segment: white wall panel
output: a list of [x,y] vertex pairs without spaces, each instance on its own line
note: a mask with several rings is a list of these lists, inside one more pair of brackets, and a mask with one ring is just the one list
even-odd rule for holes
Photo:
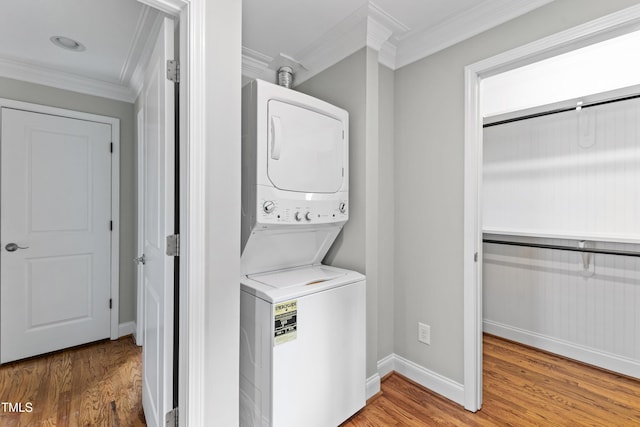
[[[486,128],[484,134],[483,228],[485,232],[510,235],[507,239],[557,245],[578,246],[577,240],[587,240],[587,246],[615,250],[640,251],[640,104],[640,100],[631,100]],[[636,308],[640,302],[640,258],[591,254],[586,268],[581,253],[544,249],[485,244],[483,271],[484,326],[485,331],[640,378],[640,315]],[[484,235],[499,239],[506,236]]]
[[[483,289],[485,331],[536,346],[640,378],[640,313],[637,309],[640,303],[640,258],[596,254],[590,256],[589,266],[585,270],[581,253],[555,250],[488,244],[484,244]],[[575,241],[551,239],[539,239],[508,237],[512,240],[575,246]],[[597,243],[597,247],[617,250],[640,251],[640,245],[629,244]],[[562,344],[563,349],[545,347],[546,341]],[[505,236],[487,235],[488,238],[500,238]]]
[[483,227],[485,231],[507,234],[576,238],[580,239],[627,242],[640,242],[640,170],[640,100],[632,100],[485,128],[484,134]]

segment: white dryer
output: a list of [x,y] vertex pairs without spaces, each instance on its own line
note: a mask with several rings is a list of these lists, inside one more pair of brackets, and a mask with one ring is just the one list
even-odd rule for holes
[[295,426],[337,426],[365,405],[366,372],[365,277],[359,273],[320,264],[348,218],[348,112],[305,94],[257,80],[243,87],[243,152],[242,213],[240,387],[240,426],[282,427]]

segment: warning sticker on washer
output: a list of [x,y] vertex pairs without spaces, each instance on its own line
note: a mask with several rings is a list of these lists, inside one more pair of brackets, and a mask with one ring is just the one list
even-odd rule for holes
[[274,314],[274,346],[282,344],[296,339],[297,335],[297,300],[291,300],[285,302],[279,303],[275,305]]

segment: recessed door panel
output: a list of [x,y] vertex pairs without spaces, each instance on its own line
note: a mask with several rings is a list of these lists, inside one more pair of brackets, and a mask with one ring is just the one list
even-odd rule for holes
[[271,99],[268,104],[268,144],[267,153],[268,177],[276,188],[289,191],[323,193],[334,193],[341,189],[344,177],[345,152],[344,147],[344,128],[342,122],[334,118],[312,110]]

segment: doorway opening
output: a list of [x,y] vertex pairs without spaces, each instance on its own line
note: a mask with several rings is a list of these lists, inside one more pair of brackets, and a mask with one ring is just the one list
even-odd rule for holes
[[[75,82],[67,84],[62,76],[69,70],[57,70],[51,68],[51,73],[45,77],[41,74],[42,81],[36,81],[38,72],[25,72],[23,76],[11,75],[12,70],[3,70],[3,76],[12,79],[19,80],[21,84],[15,84],[12,89],[17,88],[8,95],[13,99],[22,99],[23,94],[17,91],[22,90],[26,101],[66,108],[70,110],[91,111],[95,113],[110,117],[118,116],[129,130],[121,132],[116,126],[116,137],[124,136],[128,150],[125,157],[125,165],[119,168],[117,162],[114,171],[115,183],[109,183],[109,187],[124,189],[120,199],[116,199],[112,205],[118,211],[118,202],[125,209],[130,209],[135,206],[135,175],[133,171],[135,167],[135,135],[133,131],[135,124],[135,116],[133,112],[133,107],[137,94],[132,98],[131,92],[126,85],[110,84],[107,77],[104,84],[100,83],[99,78],[84,76],[81,72],[77,73],[78,80],[86,82],[85,88]],[[128,275],[135,271],[132,260],[134,244],[127,242],[126,249],[119,258],[115,252],[112,256],[114,265],[118,267],[118,257],[120,267],[126,266],[127,275],[119,274],[117,269],[109,275],[116,287],[109,292],[112,300],[111,333],[110,338],[114,339],[135,332],[135,275]],[[144,41],[144,32],[149,30],[149,24],[145,19],[150,16],[171,16],[177,21],[185,23],[191,15],[191,1],[173,0],[158,2],[152,0],[146,1],[124,0],[117,3],[118,7],[126,3],[135,4],[142,8],[140,15],[128,16],[129,21],[139,19],[137,24],[135,37]],[[178,358],[183,362],[182,366],[186,366],[186,358],[188,354],[186,349],[179,351],[176,347],[168,349],[168,353],[172,355],[172,372],[167,372],[167,377],[173,378],[173,385],[169,390],[165,390],[161,387],[163,393],[173,394],[169,399],[171,408],[177,406],[178,396],[177,392],[179,388],[185,389],[188,383],[185,378],[180,378],[181,383],[178,382]],[[198,25],[186,29],[182,26],[175,26],[171,23],[170,34],[171,41],[178,40],[181,45],[179,51],[184,57],[188,57],[189,40],[199,42],[198,38],[191,37],[187,40],[188,36],[193,36],[192,29]],[[74,11],[68,10],[64,14],[74,17],[76,23],[80,22],[83,29],[87,27],[81,13],[89,13],[94,17],[98,12],[91,8],[97,5],[86,5]],[[144,50],[151,50],[154,45],[150,46],[125,40],[124,43],[130,43],[130,49],[127,54],[128,58],[136,58],[145,54]],[[188,188],[186,179],[178,179],[175,193],[171,192],[176,199],[186,198]],[[177,299],[176,306],[171,302],[169,309],[177,314],[168,321],[173,328],[183,327],[186,333],[186,324],[178,321]],[[126,233],[135,229],[135,224],[131,219],[136,217],[134,212],[125,211],[128,223],[123,232],[128,238],[136,233]],[[189,142],[185,128],[176,126],[176,133],[181,133],[183,143],[179,148],[188,154]],[[125,283],[128,294],[122,295],[125,302],[119,307],[118,302],[118,283]],[[181,97],[176,96],[171,102],[179,100],[182,105],[187,105],[189,91],[184,90]],[[181,115],[171,113],[171,121],[179,121],[186,123],[186,111]],[[121,76],[131,77],[133,73],[132,68],[122,67]],[[184,267],[187,260],[184,256],[175,262],[175,268],[179,264]],[[123,168],[127,170],[126,180],[117,181]],[[86,51],[90,51],[96,47],[96,43],[86,43]],[[190,172],[185,166],[179,170],[184,177]],[[176,275],[186,275],[186,269],[181,267]],[[185,393],[180,393],[180,401],[186,402]],[[160,413],[161,423],[164,424],[165,414]],[[12,10],[16,16],[23,16],[16,10]],[[127,13],[115,13],[121,18]],[[34,63],[32,67],[38,71],[38,64]],[[171,166],[172,175],[178,171]],[[71,25],[66,27],[70,31],[75,27]],[[109,37],[97,38],[103,40],[112,39]],[[77,53],[64,53],[68,55],[80,55]],[[182,71],[189,71],[185,65]],[[58,89],[68,91],[63,94]],[[29,27],[24,21],[21,25]],[[175,156],[179,163],[181,157]],[[172,234],[174,224],[171,220]],[[85,97],[92,94],[95,98]],[[164,235],[161,241],[164,247]],[[189,310],[180,310],[182,314]],[[130,107],[131,114],[126,113]],[[32,86],[35,83],[42,86]],[[123,120],[121,115],[127,115]],[[180,193],[178,187],[183,187]],[[93,108],[100,110],[96,113]],[[65,9],[57,5],[58,9]],[[119,236],[115,236],[116,243]],[[186,292],[186,288],[179,291]],[[183,210],[185,205],[180,204]],[[67,98],[66,93],[71,94]],[[116,227],[114,234],[118,232]],[[96,85],[91,86],[92,82]]]
[[640,22],[640,7],[635,6],[616,13],[471,65],[465,68],[465,164],[464,261],[464,305],[465,309],[464,330],[464,362],[465,408],[472,411],[480,410],[482,404],[482,383],[483,279],[483,196],[483,115],[487,111],[483,111],[483,82],[494,76],[556,56],[636,31]]

